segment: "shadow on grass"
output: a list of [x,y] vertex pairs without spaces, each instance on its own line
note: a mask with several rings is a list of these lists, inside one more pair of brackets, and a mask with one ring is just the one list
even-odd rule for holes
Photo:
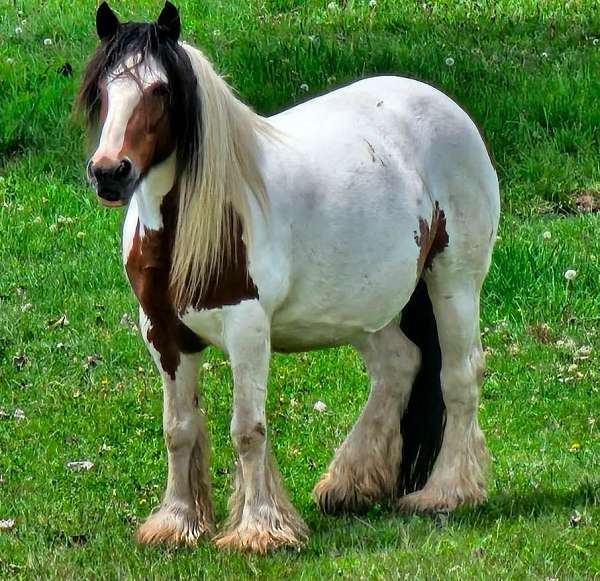
[[494,528],[500,523],[510,525],[511,521],[518,522],[524,518],[534,520],[553,516],[558,526],[569,526],[570,515],[577,509],[600,504],[600,482],[587,479],[571,490],[536,489],[526,493],[498,494],[491,496],[487,503],[477,508],[461,508],[452,513],[420,514],[410,514],[398,513],[377,507],[364,516],[322,517],[315,518],[310,524],[312,533],[308,551],[314,553],[342,554],[351,549],[378,551],[400,546],[402,537],[427,538],[436,528],[442,535],[445,530],[464,531],[469,529],[483,531]]

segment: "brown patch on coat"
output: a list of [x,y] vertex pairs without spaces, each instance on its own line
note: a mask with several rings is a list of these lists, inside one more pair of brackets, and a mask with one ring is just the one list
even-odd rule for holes
[[443,251],[448,246],[449,238],[446,228],[446,219],[444,211],[440,209],[438,202],[436,200],[430,225],[424,218],[419,218],[419,233],[415,229],[414,236],[415,241],[420,250],[417,265],[417,272],[419,278],[424,268],[431,270],[434,258]]
[[164,161],[175,150],[176,142],[172,131],[169,115],[168,88],[163,82],[157,82],[144,89],[140,101],[136,106],[127,124],[122,148],[119,154],[119,159],[128,158],[134,163],[142,176],[146,174],[151,167]]
[[[198,352],[206,347],[206,343],[181,322],[174,304],[169,282],[177,212],[177,190],[173,190],[165,196],[161,206],[163,226],[160,230],[145,230],[143,239],[140,235],[140,226],[138,222],[125,268],[132,288],[151,325],[146,338],[153,345],[160,355],[161,368],[174,379],[180,360],[180,354]],[[220,277],[209,281],[202,293],[197,293],[190,305],[196,310],[218,308],[226,305],[233,305],[247,299],[258,298],[258,291],[248,273],[245,246],[240,236],[236,242],[234,256],[225,260]],[[179,312],[186,310],[184,306]]]

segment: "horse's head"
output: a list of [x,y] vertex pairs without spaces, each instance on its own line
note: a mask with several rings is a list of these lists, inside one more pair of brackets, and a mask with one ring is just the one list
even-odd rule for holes
[[121,206],[127,204],[137,187],[151,169],[174,155],[180,165],[189,161],[189,157],[196,154],[198,149],[197,126],[200,118],[195,76],[189,58],[178,41],[181,28],[178,10],[168,1],[155,23],[121,23],[105,1],[97,10],[96,27],[101,43],[87,66],[80,93],[80,104],[86,112],[90,125],[98,127],[99,133],[97,146],[87,165],[88,178],[95,188],[101,203],[108,206]]

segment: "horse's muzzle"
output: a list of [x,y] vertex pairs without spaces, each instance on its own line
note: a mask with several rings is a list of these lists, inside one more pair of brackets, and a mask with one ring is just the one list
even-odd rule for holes
[[133,194],[138,182],[140,176],[138,170],[130,160],[126,158],[115,163],[110,163],[102,162],[94,163],[90,160],[87,167],[87,173],[89,181],[95,189],[100,203],[109,207],[119,207],[128,204]]

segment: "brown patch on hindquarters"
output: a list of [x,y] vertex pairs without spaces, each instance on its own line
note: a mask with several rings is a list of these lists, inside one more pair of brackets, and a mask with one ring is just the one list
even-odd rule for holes
[[[160,230],[145,229],[143,239],[140,235],[140,226],[138,222],[125,268],[132,288],[150,324],[147,339],[160,354],[160,360],[163,370],[173,378],[180,361],[180,354],[199,352],[207,345],[179,319],[178,312],[175,307],[169,285],[172,252],[175,234],[177,210],[176,200],[177,194],[175,189],[165,196],[161,206],[163,226]],[[247,271],[245,247],[240,234],[232,257],[225,260],[220,277],[209,281],[202,293],[197,293],[190,304],[195,309],[209,309],[236,304],[246,299],[258,298],[258,292]]]
[[423,218],[419,218],[419,233],[415,229],[414,236],[415,241],[420,250],[417,265],[417,273],[419,278],[424,268],[431,270],[434,258],[443,251],[448,246],[449,238],[446,228],[446,219],[444,211],[440,209],[438,202],[436,200],[431,221],[431,225]]

